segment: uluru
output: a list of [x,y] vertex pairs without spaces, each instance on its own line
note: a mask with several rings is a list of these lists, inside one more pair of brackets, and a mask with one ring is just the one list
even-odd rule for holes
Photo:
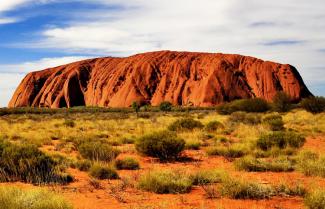
[[25,77],[16,90],[8,106],[13,107],[45,107],[54,108],[82,106],[119,107],[129,107],[134,101],[144,104],[155,106],[164,101],[168,101],[175,105],[186,106],[207,107],[242,98],[262,98],[268,101],[272,100],[276,93],[282,91],[289,95],[293,101],[298,101],[303,98],[312,95],[304,83],[296,68],[288,64],[280,64],[247,56],[215,53],[178,52],[172,51],[161,51],[140,54],[123,58],[110,57],[90,59],[40,71],[30,73]]

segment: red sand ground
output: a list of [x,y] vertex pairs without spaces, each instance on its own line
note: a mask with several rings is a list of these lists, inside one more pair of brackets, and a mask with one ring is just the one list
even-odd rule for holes
[[[122,182],[119,180],[101,181],[102,189],[96,189],[88,183],[90,179],[87,173],[79,171],[75,169],[70,169],[69,172],[75,177],[76,181],[66,186],[46,186],[51,190],[59,192],[77,209],[107,209],[111,208],[115,209],[122,208],[128,209],[133,208],[166,208],[170,209],[185,208],[209,208],[242,209],[300,209],[304,208],[303,199],[299,197],[277,197],[265,200],[233,200],[224,198],[210,199],[205,198],[205,193],[203,188],[199,187],[194,187],[192,191],[188,194],[174,195],[170,194],[162,195],[141,191],[134,188],[128,188],[112,193],[111,188],[115,188]],[[141,161],[141,169],[138,171],[119,171],[120,177],[130,177],[134,179],[138,177],[140,173],[156,168],[171,168],[195,170],[204,169],[212,169],[219,168],[227,170],[231,175],[250,180],[256,180],[265,184],[293,183],[302,183],[308,187],[319,186],[325,186],[325,179],[317,177],[307,177],[300,173],[296,172],[283,172],[279,173],[267,172],[241,172],[235,171],[232,163],[222,157],[207,157],[203,151],[187,151],[186,155],[202,161],[198,162],[183,162],[161,164],[152,159],[133,155]],[[325,137],[319,137],[314,138],[309,137],[304,148],[325,153]],[[16,185],[20,187],[34,187],[31,185],[16,183],[5,183],[8,185]]]

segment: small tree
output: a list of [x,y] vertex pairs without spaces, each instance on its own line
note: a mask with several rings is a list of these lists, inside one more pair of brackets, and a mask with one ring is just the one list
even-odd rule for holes
[[160,110],[163,111],[167,112],[172,110],[172,104],[170,102],[164,101],[166,102],[162,102],[159,107]]
[[286,112],[290,110],[292,106],[291,101],[291,99],[289,95],[284,92],[279,92],[274,96],[273,101],[273,109],[278,112]]
[[183,139],[179,138],[175,132],[165,131],[161,131],[159,132],[155,132],[148,134],[145,135],[137,139],[136,143],[135,144],[136,149],[138,152],[147,156],[156,157],[162,160],[178,159],[180,153],[184,150],[185,146],[185,142]]
[[315,96],[317,97],[312,97],[306,98],[301,101],[300,106],[306,110],[307,111],[313,113],[319,113],[325,111],[325,98],[323,97],[319,97]]
[[136,114],[138,118],[138,113],[140,109],[140,105],[135,101],[134,101],[131,106],[132,106],[132,108],[136,113]]

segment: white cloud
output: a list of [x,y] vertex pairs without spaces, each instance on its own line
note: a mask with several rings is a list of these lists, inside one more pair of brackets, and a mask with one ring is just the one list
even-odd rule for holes
[[[90,58],[91,57],[81,56],[70,56],[66,57],[63,57],[45,58],[35,61],[30,62],[26,62],[19,64],[14,64],[0,65],[0,73],[26,73],[34,71],[42,70],[47,68],[56,67],[61,65],[68,64],[73,62],[82,60]],[[1,86],[1,81],[0,84]]]
[[1,24],[5,24],[14,23],[19,21],[22,19],[19,17],[7,17],[5,14],[5,12],[11,11],[23,6],[25,6],[29,4],[45,4],[51,2],[58,1],[56,0],[4,0],[0,1],[0,26]]
[[[271,1],[251,0],[125,0],[92,0],[91,3],[99,3],[105,5],[116,5],[119,9],[109,9],[105,8],[79,11],[71,11],[71,15],[66,21],[64,26],[58,26],[52,25],[41,30],[37,42],[20,43],[16,45],[33,48],[46,48],[54,51],[102,54],[112,55],[128,55],[140,52],[165,49],[174,50],[197,51],[236,53],[253,56],[282,63],[290,63],[298,68],[306,82],[318,92],[324,87],[325,79],[325,63],[324,59],[325,39],[325,0],[275,0]],[[53,66],[50,60],[44,59],[38,62],[26,63],[19,65],[6,66],[6,70],[16,71],[20,69],[24,72]],[[2,18],[1,12],[10,10],[19,6],[34,3],[45,3],[50,1],[14,0],[0,2],[0,23]],[[51,0],[60,2],[65,1],[76,1],[89,3],[89,0]],[[5,66],[0,66],[0,70]]]
[[289,63],[297,67],[310,84],[314,81],[313,76],[319,72],[322,78],[320,82],[325,82],[325,72],[317,70],[313,66],[325,66],[324,55],[319,49],[325,49],[325,2],[321,0],[275,0],[271,1],[249,0],[166,0],[95,0],[94,2],[110,5],[117,5],[124,9],[104,12],[92,11],[87,13],[88,20],[72,19],[70,25],[65,27],[55,27],[48,28],[41,32],[42,39],[36,43],[29,43],[28,47],[58,49],[68,52],[93,53],[128,55],[139,52],[165,49],[174,50],[219,52],[244,54],[284,63]]
[[23,74],[4,73],[0,73],[0,107],[6,107],[14,92],[16,87],[17,87],[25,75]]
[[0,18],[0,25],[3,24],[7,24],[16,22],[19,20],[17,18],[13,18],[3,17],[5,18],[1,17]]

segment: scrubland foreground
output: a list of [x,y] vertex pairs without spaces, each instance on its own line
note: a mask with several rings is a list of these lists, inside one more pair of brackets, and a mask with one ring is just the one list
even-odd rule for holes
[[303,208],[320,209],[325,207],[325,112],[314,114],[298,108],[282,113],[268,111],[261,113],[234,112],[221,115],[214,110],[178,111],[174,112],[162,111],[119,112],[73,111],[37,114],[33,113],[4,114],[0,118],[0,194],[0,208],[7,209],[97,209],[118,208],[145,209],[184,208],[239,208],[292,208],[296,209]]

